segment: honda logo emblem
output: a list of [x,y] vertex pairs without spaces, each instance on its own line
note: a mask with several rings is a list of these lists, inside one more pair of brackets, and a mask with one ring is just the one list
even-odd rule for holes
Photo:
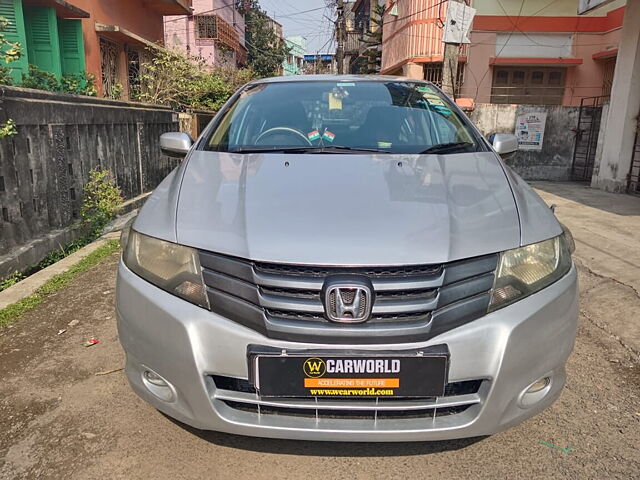
[[372,289],[364,283],[356,282],[330,282],[325,286],[324,293],[324,300],[325,312],[328,319],[335,322],[346,323],[360,323],[368,320],[371,314],[373,300],[372,295]]

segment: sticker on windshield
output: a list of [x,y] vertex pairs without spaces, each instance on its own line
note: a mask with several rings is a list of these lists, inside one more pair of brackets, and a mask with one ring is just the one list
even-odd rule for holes
[[337,83],[337,86],[340,87],[351,87],[355,86],[355,83]]
[[334,93],[330,93],[328,98],[329,100],[329,110],[342,110],[342,97]]
[[392,142],[387,142],[379,141],[378,143],[377,141],[378,148],[391,148],[392,146]]
[[328,130],[325,130],[324,134],[323,135],[323,139],[328,142],[331,143],[333,142],[335,138],[335,134],[334,134]]
[[320,134],[318,130],[314,130],[308,133],[307,132],[307,137],[310,141],[314,141],[319,139],[320,138]]

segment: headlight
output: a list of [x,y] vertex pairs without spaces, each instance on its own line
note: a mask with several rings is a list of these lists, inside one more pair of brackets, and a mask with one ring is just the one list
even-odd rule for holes
[[199,260],[196,251],[190,248],[144,235],[131,230],[128,236],[127,243],[123,255],[124,262],[128,268],[141,277],[158,287],[197,305],[208,309],[209,305],[203,281]]
[[489,311],[496,310],[534,293],[550,285],[568,273],[571,267],[571,258],[564,234],[552,239],[515,249],[506,251],[501,254],[496,274]]

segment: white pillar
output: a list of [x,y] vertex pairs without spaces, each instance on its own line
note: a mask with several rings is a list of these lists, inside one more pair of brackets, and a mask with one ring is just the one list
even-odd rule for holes
[[632,153],[640,111],[640,1],[628,1],[626,7],[615,71],[610,104],[604,136],[600,140],[602,144],[602,155],[597,173],[593,176],[591,186],[613,192],[625,192],[627,185],[627,176],[629,172],[632,158]]

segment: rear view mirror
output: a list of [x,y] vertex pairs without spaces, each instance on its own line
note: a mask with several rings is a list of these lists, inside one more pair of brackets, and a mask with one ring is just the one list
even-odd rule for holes
[[171,132],[160,135],[160,147],[163,154],[175,158],[184,158],[194,142],[191,136],[185,133],[179,132]]
[[499,133],[495,133],[491,135],[490,134],[489,139],[495,151],[504,159],[509,159],[514,156],[518,149],[518,142],[517,137],[513,134]]

